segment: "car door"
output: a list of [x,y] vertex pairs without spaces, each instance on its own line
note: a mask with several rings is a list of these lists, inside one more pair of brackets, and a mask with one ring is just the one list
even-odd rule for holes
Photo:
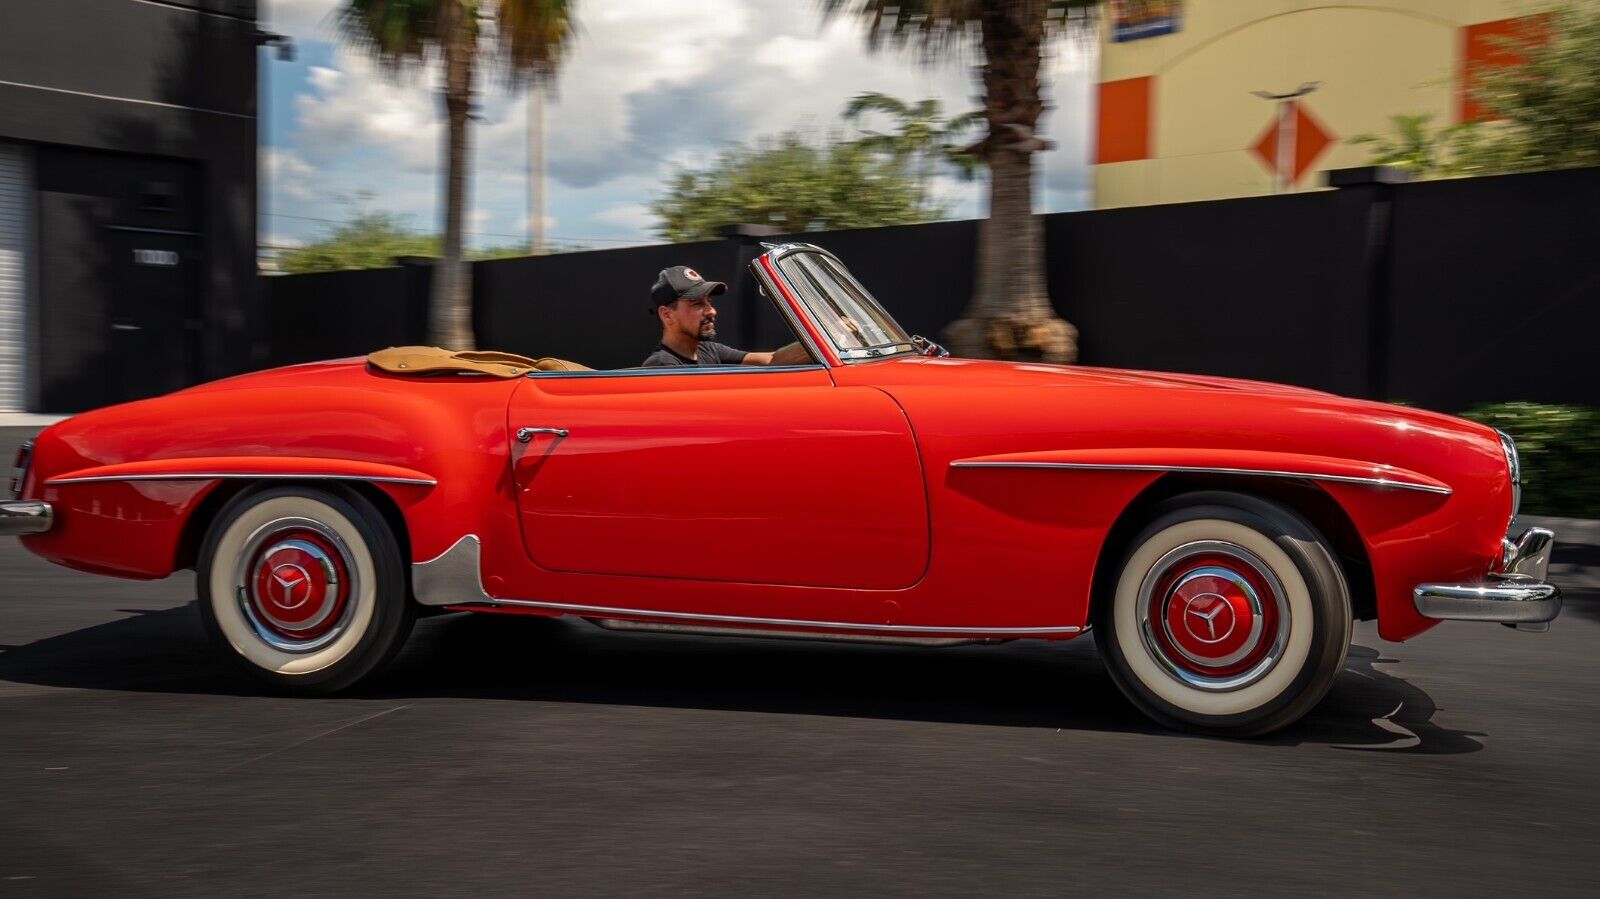
[[[547,570],[590,574],[811,587],[890,589],[914,585],[927,567],[930,540],[926,496],[918,452],[905,415],[891,398],[874,388],[839,388],[821,365],[777,369],[727,367],[533,374],[520,385],[511,402],[511,433],[528,428],[511,448],[522,535],[530,560]],[[794,614],[804,616],[804,600],[790,591]]]

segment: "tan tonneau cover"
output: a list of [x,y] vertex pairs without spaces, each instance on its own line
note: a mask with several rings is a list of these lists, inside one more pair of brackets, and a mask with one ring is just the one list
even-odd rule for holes
[[389,347],[368,355],[369,365],[386,372],[405,375],[428,374],[446,372],[483,374],[503,378],[518,377],[531,370],[548,371],[584,371],[593,370],[581,365],[551,357],[533,359],[515,354],[495,351],[453,351],[445,348],[424,346]]

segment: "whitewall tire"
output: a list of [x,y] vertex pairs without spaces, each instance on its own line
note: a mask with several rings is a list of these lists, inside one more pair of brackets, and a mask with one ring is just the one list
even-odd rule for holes
[[402,556],[392,531],[372,503],[353,490],[289,486],[247,491],[227,502],[208,531],[196,571],[202,620],[211,639],[253,674],[277,686],[298,692],[323,693],[345,689],[378,669],[395,654],[408,636],[414,616],[406,591]]
[[1296,721],[1322,700],[1342,666],[1349,647],[1352,619],[1348,589],[1333,552],[1313,526],[1292,510],[1259,497],[1215,491],[1185,495],[1163,503],[1130,545],[1116,571],[1109,593],[1096,598],[1094,623],[1097,645],[1114,681],[1136,706],[1159,722],[1172,726],[1238,736],[1261,735]]

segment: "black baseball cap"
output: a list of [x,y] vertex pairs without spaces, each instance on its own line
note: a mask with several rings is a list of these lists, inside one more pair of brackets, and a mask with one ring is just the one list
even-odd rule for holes
[[648,310],[653,316],[660,305],[668,305],[680,299],[696,299],[711,295],[721,294],[727,292],[727,285],[722,282],[705,280],[695,269],[685,266],[675,266],[661,270],[651,290],[651,304]]

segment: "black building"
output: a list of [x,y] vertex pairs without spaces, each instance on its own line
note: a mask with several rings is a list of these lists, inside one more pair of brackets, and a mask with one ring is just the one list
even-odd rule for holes
[[255,353],[256,85],[257,0],[5,0],[0,3],[0,410],[67,412],[148,396],[248,368]]

